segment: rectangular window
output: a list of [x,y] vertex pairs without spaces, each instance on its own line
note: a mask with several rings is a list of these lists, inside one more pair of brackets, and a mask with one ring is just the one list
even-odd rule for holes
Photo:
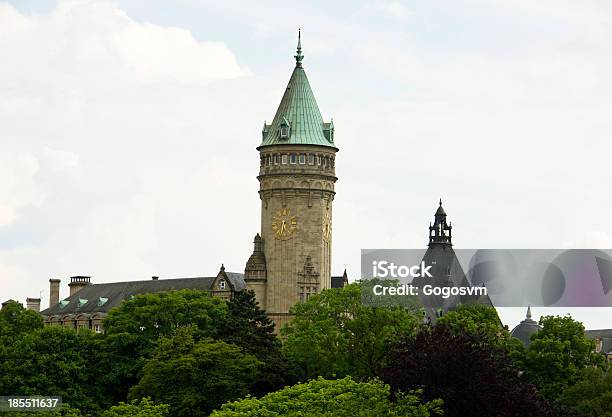
[[101,328],[99,324],[95,324],[97,325],[94,325],[94,329],[95,333],[101,333]]
[[321,155],[317,156],[317,165],[321,165],[321,156],[319,156]]
[[308,159],[308,161],[309,165],[313,165],[315,160],[315,155],[313,154],[309,154]]
[[277,165],[279,164],[279,156],[280,155],[276,154],[274,156],[274,164]]
[[290,154],[290,164],[296,164],[297,160],[296,154]]
[[281,158],[281,163],[283,164],[287,164],[287,155],[285,154],[283,154]]
[[304,154],[300,154],[299,159],[299,163],[301,164],[305,164],[306,162],[306,155]]
[[281,126],[280,131],[280,138],[284,139],[288,138],[288,135],[289,131],[287,126]]

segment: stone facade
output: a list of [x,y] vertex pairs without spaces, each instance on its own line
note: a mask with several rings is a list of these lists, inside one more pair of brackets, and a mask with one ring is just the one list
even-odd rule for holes
[[331,148],[308,146],[279,145],[262,149],[259,175],[261,206],[261,230],[262,248],[267,268],[267,280],[261,283],[246,278],[247,287],[256,290],[260,304],[279,328],[288,321],[289,309],[299,301],[306,301],[310,295],[331,287],[332,202],[334,198],[335,168],[335,151]]
[[[325,289],[332,288],[331,266],[332,246],[332,205],[335,194],[335,157],[338,150],[334,143],[334,125],[323,121],[302,65],[303,58],[300,41],[298,41],[296,64],[275,116],[271,124],[264,123],[261,145],[257,148],[260,157],[259,180],[259,194],[261,201],[261,232],[255,236],[253,253],[247,262],[244,275],[247,287],[255,292],[260,305],[275,323],[277,331],[291,319],[289,312],[292,306]],[[333,282],[345,285],[344,277]]]

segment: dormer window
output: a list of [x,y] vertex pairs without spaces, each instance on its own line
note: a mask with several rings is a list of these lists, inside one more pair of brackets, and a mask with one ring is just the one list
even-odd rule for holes
[[226,288],[226,284],[225,280],[221,279],[218,284],[219,288],[219,289],[224,290]]
[[290,129],[290,125],[286,118],[285,119],[284,117],[279,126],[279,138],[282,139],[289,139]]
[[287,139],[289,135],[289,128],[286,126],[281,126],[280,129],[280,138],[283,139]]

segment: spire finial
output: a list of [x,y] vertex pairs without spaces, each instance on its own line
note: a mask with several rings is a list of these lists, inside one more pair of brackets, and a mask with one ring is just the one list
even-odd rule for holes
[[530,306],[529,304],[527,311],[526,317],[527,319],[531,319],[532,317]]
[[440,197],[439,202],[440,208],[442,205],[442,200]]
[[296,60],[296,64],[297,68],[302,66],[302,61],[304,57],[302,53],[301,42],[301,27],[300,29],[299,27],[298,32],[298,33],[297,54],[294,56]]

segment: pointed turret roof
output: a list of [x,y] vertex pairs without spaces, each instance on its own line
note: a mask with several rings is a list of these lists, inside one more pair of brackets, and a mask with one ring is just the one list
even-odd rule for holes
[[[286,89],[271,125],[264,124],[261,146],[285,144],[308,145],[318,145],[336,148],[333,142],[333,121],[329,123],[324,122],[318,107],[307,77],[302,64],[303,56],[301,45],[301,33],[299,32],[296,58],[296,65],[291,76]],[[281,127],[287,127],[286,135],[281,131]]]

